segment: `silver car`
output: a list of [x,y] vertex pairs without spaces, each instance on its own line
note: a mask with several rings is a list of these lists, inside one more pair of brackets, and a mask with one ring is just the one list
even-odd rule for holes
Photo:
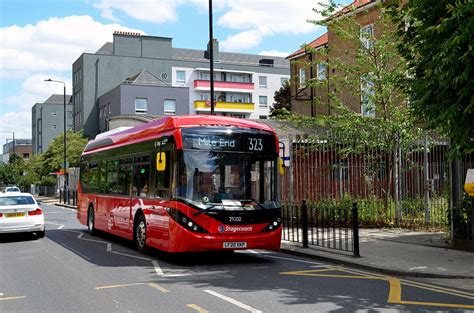
[[45,236],[45,223],[43,211],[39,208],[38,204],[32,195],[28,193],[8,192],[0,193],[0,233],[9,233],[34,232],[39,239]]

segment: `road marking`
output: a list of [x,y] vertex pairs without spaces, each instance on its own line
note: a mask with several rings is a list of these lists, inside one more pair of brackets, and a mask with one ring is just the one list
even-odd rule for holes
[[[378,280],[387,281],[389,284],[389,293],[387,302],[393,304],[418,305],[443,307],[454,308],[474,309],[474,305],[466,304],[441,303],[431,302],[411,301],[403,300],[401,299],[402,291],[402,284],[411,286],[417,288],[433,291],[439,293],[448,294],[463,298],[474,299],[473,295],[466,292],[460,292],[446,288],[439,288],[429,285],[377,274],[369,273],[364,271],[342,268],[344,267],[333,267],[333,268],[314,270],[308,270],[288,272],[282,272],[279,274],[287,275],[308,276],[319,277],[338,278],[361,279]],[[321,274],[326,271],[339,271],[345,273],[354,274],[352,275]]]
[[223,295],[211,290],[204,290],[204,292],[208,293],[221,299],[228,302],[240,307],[250,312],[257,313],[261,313],[263,312],[252,307],[238,301],[229,297]]
[[112,248],[112,247],[111,243],[107,243],[107,250],[106,251],[110,252]]
[[151,261],[158,276],[163,276],[164,274],[161,268],[156,260],[153,260]]
[[206,310],[199,306],[195,304],[188,304],[187,307],[189,307],[198,312],[199,313],[208,313],[210,312]]
[[57,223],[49,222],[45,222],[45,224],[49,224],[58,226],[60,227],[56,229],[61,229],[66,225]]
[[60,245],[65,247],[75,253],[87,260],[90,261],[91,261],[91,259],[85,255],[71,247],[63,243],[60,243]]
[[110,251],[108,252],[112,253],[125,256],[138,259],[145,260],[149,261],[150,259],[148,258],[137,256],[129,254],[119,252],[115,251]]
[[163,293],[167,293],[170,291],[163,287],[162,287],[155,283],[148,283],[147,285],[162,292]]
[[0,298],[0,302],[1,301],[13,300],[26,298],[26,296],[17,296],[13,297],[4,297]]
[[[430,285],[424,283],[403,279],[399,279],[402,284],[418,288],[452,295],[469,299],[474,299],[474,294],[472,293],[438,286]],[[370,273],[360,270],[341,268],[340,271],[348,272],[355,274],[368,274]],[[383,278],[387,278],[388,277],[380,274],[370,274],[370,275]]]
[[127,287],[134,286],[145,285],[145,283],[131,283],[129,284],[111,285],[105,286],[95,287],[96,290],[108,289],[117,288]]
[[242,252],[243,253],[247,253],[256,254],[262,257],[267,257],[272,258],[285,260],[302,263],[317,265],[326,265],[323,263],[321,263],[303,260],[296,259],[290,258],[282,257],[271,255],[268,253],[262,253],[252,250],[247,250]]

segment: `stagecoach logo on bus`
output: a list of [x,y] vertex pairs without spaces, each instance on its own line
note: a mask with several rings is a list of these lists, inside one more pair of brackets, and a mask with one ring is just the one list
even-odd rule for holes
[[249,232],[253,231],[253,230],[252,226],[231,226],[219,225],[217,229],[219,233],[230,232],[234,232],[232,233],[239,232]]

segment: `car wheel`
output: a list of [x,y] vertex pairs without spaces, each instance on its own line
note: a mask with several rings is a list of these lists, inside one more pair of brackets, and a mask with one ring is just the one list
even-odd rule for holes
[[89,209],[87,223],[89,234],[93,235],[96,233],[95,226],[95,220],[94,211],[92,207]]
[[39,238],[44,238],[45,236],[45,230],[37,232],[36,233],[36,237]]
[[135,244],[138,250],[143,252],[146,248],[146,221],[144,215],[140,214],[137,218],[134,229],[134,238]]

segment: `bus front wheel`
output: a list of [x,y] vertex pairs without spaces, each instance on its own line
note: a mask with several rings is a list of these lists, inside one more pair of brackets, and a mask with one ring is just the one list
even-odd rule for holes
[[134,232],[134,236],[135,244],[138,250],[143,252],[146,248],[146,222],[144,214],[140,214],[137,218],[137,222],[135,223]]

